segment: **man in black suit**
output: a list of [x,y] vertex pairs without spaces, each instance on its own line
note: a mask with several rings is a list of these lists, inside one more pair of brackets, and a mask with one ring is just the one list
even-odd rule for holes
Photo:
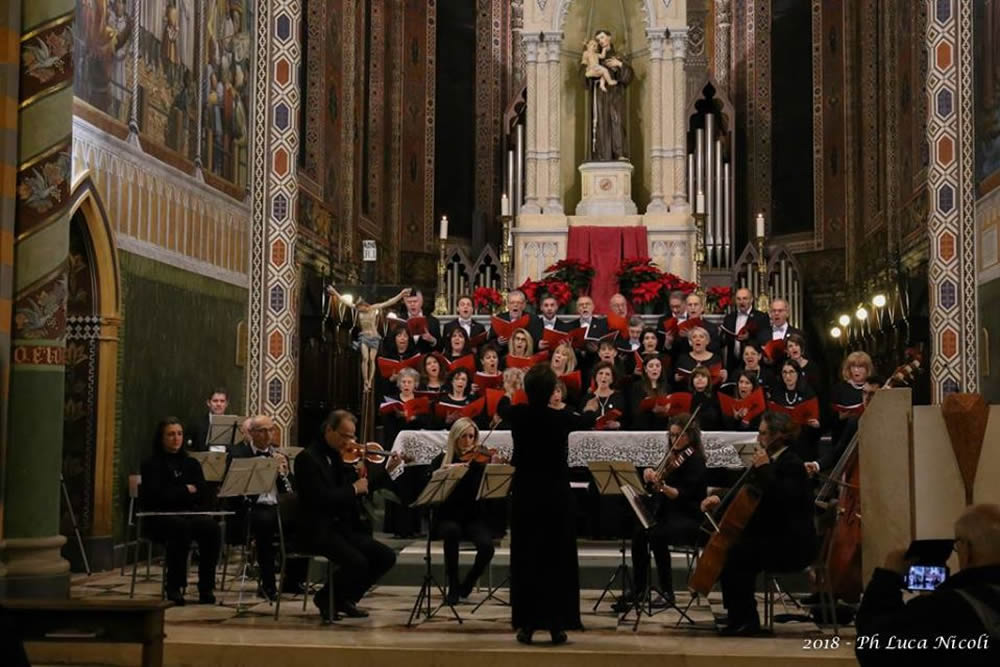
[[[726,355],[726,368],[731,371],[742,365],[742,347],[744,343],[749,342],[762,346],[771,339],[770,320],[767,314],[753,308],[753,296],[749,289],[745,288],[736,289],[734,300],[738,310],[726,314],[723,320],[721,335]],[[749,330],[739,335],[744,326]]]
[[[737,542],[729,552],[720,580],[729,615],[729,626],[722,631],[723,635],[748,636],[759,634],[760,628],[754,589],[757,576],[761,571],[790,572],[801,570],[811,562],[817,552],[817,540],[813,520],[813,493],[803,462],[788,446],[794,441],[795,426],[785,413],[768,412],[764,414],[759,428],[758,445],[753,456],[751,478],[762,493],[760,503]],[[722,503],[718,495],[711,495],[701,502],[701,511],[709,511]]]
[[[400,463],[400,458],[394,454],[383,466],[367,465],[367,476],[360,476],[356,465],[345,462],[345,455],[351,459],[351,448],[355,446],[356,420],[352,414],[344,410],[334,410],[322,424],[321,439],[296,457],[296,484],[299,502],[299,524],[310,528],[302,537],[306,548],[326,556],[339,567],[334,575],[335,609],[350,617],[367,617],[367,613],[355,606],[361,598],[395,563],[396,555],[392,549],[374,539],[370,525],[364,517],[360,498],[378,486],[390,484],[389,475]],[[314,601],[324,619],[328,619],[333,611],[327,605],[329,590],[325,587],[314,596]]]
[[[526,314],[526,298],[523,292],[519,290],[511,290],[507,296],[507,311],[499,314],[497,318],[510,322],[516,321]],[[538,316],[529,313],[529,322],[526,328],[533,340],[536,348],[542,335],[542,323]],[[494,341],[501,355],[507,354],[507,339],[497,335],[495,331],[491,330],[489,340]]]
[[586,330],[584,347],[578,351],[578,365],[585,377],[589,377],[590,370],[596,362],[599,343],[601,338],[610,332],[607,319],[594,315],[594,303],[591,297],[586,295],[581,295],[577,300],[577,310],[579,318],[570,323],[570,328],[584,327]]
[[197,418],[193,418],[185,429],[186,445],[190,451],[208,451],[207,440],[209,433],[209,415],[225,415],[229,405],[228,392],[224,387],[215,387],[206,401],[208,412]]
[[243,516],[243,511],[237,517],[249,520],[250,533],[253,537],[256,545],[257,560],[260,571],[260,585],[258,593],[269,600],[275,599],[277,594],[275,582],[275,554],[274,543],[278,536],[278,495],[292,492],[294,483],[287,457],[274,449],[272,445],[272,437],[277,431],[272,419],[265,415],[257,415],[249,420],[249,429],[250,443],[239,443],[230,450],[230,458],[273,457],[278,460],[279,472],[275,486],[269,493],[247,498],[250,511]]
[[419,354],[427,354],[438,349],[441,338],[441,328],[438,320],[433,314],[423,314],[423,295],[419,289],[413,288],[410,295],[404,297],[405,310],[404,319],[419,317],[426,317],[427,331],[418,336],[412,336],[413,342]]
[[[557,318],[558,306],[558,302],[553,296],[546,296],[542,301],[540,307],[541,312],[539,318],[543,329],[551,329],[560,332],[565,332],[570,331],[572,327],[570,322],[561,320]],[[544,340],[536,341],[536,345],[540,350],[548,349],[548,345]]]
[[[790,335],[794,333],[804,337],[803,332],[799,329],[788,324],[789,313],[788,304],[784,299],[778,298],[771,301],[770,308],[770,328],[771,336],[764,343],[768,343],[772,340],[785,340]],[[770,364],[779,364],[784,360],[784,355],[780,355],[777,359],[771,359],[766,354],[763,361]]]
[[474,305],[471,297],[464,295],[458,298],[457,303],[457,319],[447,323],[444,327],[442,333],[442,346],[447,349],[448,341],[450,341],[451,333],[460,326],[464,329],[467,335],[470,339],[486,331],[485,325],[475,322],[472,318],[474,311]]

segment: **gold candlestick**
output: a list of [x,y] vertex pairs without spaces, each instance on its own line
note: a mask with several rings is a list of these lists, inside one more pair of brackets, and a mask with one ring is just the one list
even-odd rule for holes
[[509,215],[501,215],[502,233],[500,253],[500,259],[501,271],[500,275],[501,295],[505,298],[510,289],[511,280],[512,254],[512,226],[513,218]]
[[438,280],[435,301],[434,315],[438,316],[447,314],[448,310],[447,298],[445,292],[446,258],[446,239],[439,239],[439,256],[437,268]]
[[696,232],[695,239],[695,266],[694,281],[697,286],[696,292],[703,297],[704,291],[701,278],[703,267],[705,260],[704,235],[706,216],[705,212],[696,212],[694,216]]
[[756,239],[758,254],[758,286],[757,309],[763,312],[768,312],[770,300],[767,293],[768,289],[767,280],[767,264],[765,254],[765,236],[757,236]]

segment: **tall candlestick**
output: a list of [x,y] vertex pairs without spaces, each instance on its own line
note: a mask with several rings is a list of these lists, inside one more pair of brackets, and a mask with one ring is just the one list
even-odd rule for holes
[[505,192],[501,197],[501,216],[510,216],[510,205],[509,198]]
[[762,213],[758,213],[756,217],[756,237],[764,237],[764,217]]
[[697,214],[701,214],[705,212],[705,196],[702,190],[698,190],[696,197],[696,207],[695,211]]
[[448,236],[448,221],[447,216],[442,216],[440,223],[440,233],[439,238],[442,240],[447,240]]

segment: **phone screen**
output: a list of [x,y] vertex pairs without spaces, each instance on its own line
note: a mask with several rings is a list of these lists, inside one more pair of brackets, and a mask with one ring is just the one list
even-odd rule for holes
[[946,566],[926,565],[914,565],[909,568],[906,578],[907,589],[914,591],[933,591],[948,577],[948,569]]

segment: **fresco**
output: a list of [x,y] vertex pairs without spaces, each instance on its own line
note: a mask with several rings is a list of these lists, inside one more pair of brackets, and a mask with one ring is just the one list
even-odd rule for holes
[[[974,12],[975,112],[975,176],[981,195],[1000,185],[1000,0],[976,0]],[[940,106],[943,101],[939,98],[936,102]]]
[[77,0],[76,8],[77,14],[73,29],[75,63],[74,94],[104,113],[126,124],[130,112],[132,63],[129,46],[134,25],[129,9],[131,4],[128,0]]

